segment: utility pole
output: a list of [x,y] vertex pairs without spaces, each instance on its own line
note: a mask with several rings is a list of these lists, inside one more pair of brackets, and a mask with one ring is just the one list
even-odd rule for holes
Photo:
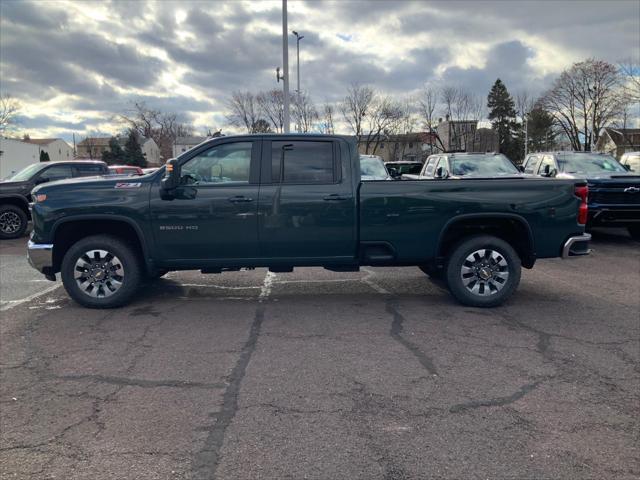
[[297,89],[296,91],[299,96],[301,92],[300,85],[300,46],[300,41],[305,37],[302,35],[298,35],[300,34],[296,31],[292,31],[292,33],[296,36],[297,46]]
[[288,38],[287,15],[287,0],[282,0],[283,30],[283,103],[284,110],[283,115],[284,129],[284,133],[290,133],[290,119],[289,84],[288,48]]
[[525,112],[524,119],[525,138],[524,147],[524,155],[525,159],[528,153],[528,117],[527,119],[528,114],[526,113]]

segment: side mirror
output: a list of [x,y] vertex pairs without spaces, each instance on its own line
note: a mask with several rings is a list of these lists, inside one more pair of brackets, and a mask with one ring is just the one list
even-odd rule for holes
[[173,190],[180,185],[180,167],[176,159],[171,159],[166,162],[166,167],[164,176],[161,181],[161,189],[166,192]]
[[557,169],[553,168],[554,169],[551,169],[549,173],[549,177],[556,177],[558,172]]
[[441,166],[436,169],[435,178],[438,179],[445,179],[449,177],[449,173],[448,170],[447,170]]
[[399,173],[397,169],[394,167],[388,167],[388,171],[389,175],[393,178],[395,178],[399,177]]
[[627,164],[624,164],[623,167],[628,171],[632,171],[631,166]]
[[526,168],[522,165],[518,165],[520,166],[517,166],[517,168],[519,172],[524,173],[525,169]]

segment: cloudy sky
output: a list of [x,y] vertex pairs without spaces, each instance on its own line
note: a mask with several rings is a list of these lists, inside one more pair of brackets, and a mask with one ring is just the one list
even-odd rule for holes
[[[231,133],[224,116],[226,99],[234,89],[275,89],[275,67],[282,64],[281,35],[281,2],[207,1],[33,1],[1,0],[0,5],[0,92],[18,98],[22,104],[18,133],[68,138],[98,133],[109,134],[118,130],[114,117],[128,110],[133,100],[143,100],[152,107],[180,113],[183,119],[199,128],[220,127]],[[426,84],[459,86],[484,96],[498,76],[513,93],[524,90],[539,94],[559,72],[575,62],[592,56],[613,62],[640,55],[640,4],[639,0],[507,1],[435,1],[289,1],[289,28],[306,36],[301,42],[302,87],[317,103],[340,100],[351,82],[367,83],[386,93],[405,97]],[[295,38],[290,36],[291,80],[295,82]]]

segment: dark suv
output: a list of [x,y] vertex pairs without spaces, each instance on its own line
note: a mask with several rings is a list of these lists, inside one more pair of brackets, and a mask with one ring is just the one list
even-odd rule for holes
[[523,169],[525,173],[546,177],[586,179],[588,183],[588,226],[615,227],[626,227],[633,238],[640,239],[640,175],[630,172],[613,157],[609,155],[591,152],[543,152],[528,155],[523,163]]
[[108,175],[108,168],[106,163],[101,161],[77,160],[75,161],[45,162],[30,165],[5,181],[0,182],[0,239],[7,239],[18,238],[24,234],[30,217],[29,210],[29,205],[32,201],[31,192],[34,187],[43,183],[77,177]]

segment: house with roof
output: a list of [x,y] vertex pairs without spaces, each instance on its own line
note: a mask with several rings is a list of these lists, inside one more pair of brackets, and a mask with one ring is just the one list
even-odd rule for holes
[[[102,159],[103,152],[110,151],[110,141],[112,137],[87,137],[77,144],[77,158]],[[147,165],[151,167],[161,165],[160,149],[156,143],[152,138],[146,138],[142,137],[139,139],[142,152],[147,162]],[[128,137],[118,136],[116,138],[121,147],[124,149]]]
[[34,145],[38,148],[38,155],[42,152],[47,152],[50,161],[74,160],[74,152],[72,147],[63,140],[59,138],[40,138],[42,139],[26,137],[21,141]]
[[622,129],[606,127],[601,131],[595,146],[596,151],[610,154],[620,159],[623,154],[627,152],[640,151],[640,128],[628,129]]

